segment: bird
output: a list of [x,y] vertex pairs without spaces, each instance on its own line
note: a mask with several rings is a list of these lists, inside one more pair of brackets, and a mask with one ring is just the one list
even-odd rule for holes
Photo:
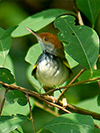
[[39,34],[34,31],[31,29],[27,27],[26,28],[27,30],[34,35],[37,39],[37,40],[41,46],[42,50],[42,54],[39,56],[37,61],[33,68],[32,73],[32,74],[39,82],[43,87],[46,92],[47,92],[53,88],[55,87],[53,86],[58,86],[62,84],[70,78],[72,74],[72,71],[69,65],[68,66],[68,62],[65,58],[64,47],[60,41],[59,40],[57,36],[51,33],[47,32],[41,33]]

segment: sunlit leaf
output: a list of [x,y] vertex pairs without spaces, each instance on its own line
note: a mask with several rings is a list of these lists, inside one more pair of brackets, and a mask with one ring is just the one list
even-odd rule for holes
[[[9,104],[4,107],[3,110],[2,115],[6,115],[19,114],[28,115],[30,113],[29,104],[27,104],[24,106],[19,105],[17,102],[12,103],[14,104]],[[30,100],[31,105],[31,109],[33,109],[34,105],[34,101],[33,98],[28,99]]]
[[3,66],[6,60],[6,57],[11,47],[12,41],[10,34],[12,33],[12,31],[18,26],[13,26],[5,30],[1,28],[0,29],[0,59],[4,60],[3,61]]
[[9,132],[12,133],[24,133],[24,132],[21,126],[18,127],[18,128],[13,131]]
[[3,32],[3,33],[0,37],[1,41],[2,40],[8,37],[8,35],[9,37],[13,30],[14,30],[18,27],[17,26],[13,26],[9,28]]
[[27,104],[27,100],[25,96],[26,95],[21,92],[17,90],[12,90],[14,91],[8,91],[5,96],[6,100],[10,103],[12,104],[13,103],[17,101],[19,105],[20,104],[21,106],[25,106]]
[[6,37],[8,38],[2,39],[1,39],[5,31],[5,29],[4,31],[1,27],[0,29],[0,58],[4,59],[3,60],[3,64],[5,62],[6,58],[7,55],[10,49],[12,42],[12,40],[10,36]]
[[56,17],[60,15],[65,13],[69,13],[71,11],[68,11],[60,9],[49,9],[44,11],[43,11],[35,14],[27,18],[22,22],[20,23],[18,28],[14,31],[13,30],[12,36],[14,37],[18,37],[23,36],[29,34],[31,34],[24,28],[27,27],[33,29],[35,31],[37,31],[41,29],[54,21]]
[[93,98],[90,99],[86,100],[85,100],[77,104],[77,106],[91,111],[98,113],[100,113],[100,109],[97,104],[97,97]]
[[14,116],[0,116],[0,132],[3,133],[8,133],[16,129],[17,127],[18,129],[18,125],[19,126],[24,122],[29,119],[25,116],[23,115],[14,115],[16,116],[12,115]]
[[25,58],[25,60],[29,63],[33,65],[35,64],[38,58],[42,52],[42,50],[40,44],[36,43],[38,44],[36,44],[29,48],[29,49]]
[[33,77],[32,74],[33,66],[29,66],[27,73],[27,76],[29,81],[37,91],[38,92],[43,93],[44,91],[42,88],[42,87],[38,81],[39,80],[35,79],[34,75]]
[[0,67],[4,67],[3,66],[10,70],[13,75],[14,73],[14,68],[12,60],[10,56],[8,55],[7,55],[5,63],[4,62],[3,58],[0,56]]
[[92,69],[94,66],[98,58],[99,50],[99,39],[97,34],[92,28],[85,26],[75,26],[75,18],[73,16],[67,15],[66,16],[62,16],[56,19],[54,25],[55,23],[55,27],[59,28],[60,32],[58,35],[58,38],[62,41],[64,42],[65,50],[69,55],[83,66],[87,68],[88,69],[92,70]]
[[68,61],[68,63],[71,69],[72,68],[73,68],[79,65],[79,63],[77,62],[70,56],[66,53],[65,56]]

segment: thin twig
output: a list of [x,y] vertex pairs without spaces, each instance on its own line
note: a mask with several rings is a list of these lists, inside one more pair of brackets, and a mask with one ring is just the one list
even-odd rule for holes
[[28,94],[26,92],[26,97],[29,104],[30,114],[30,119],[32,122],[34,133],[36,133],[35,123],[33,117],[32,110],[31,109],[31,105]]
[[82,84],[89,82],[96,81],[100,80],[100,78],[92,78],[94,79],[89,79],[77,82],[70,85],[63,86],[58,88],[53,89],[45,93],[42,94],[44,95],[49,94],[49,93],[63,89],[70,89],[68,88],[72,87]]
[[[64,108],[64,107],[52,102],[52,98],[51,101],[49,96],[49,99],[46,95],[46,97],[42,95],[39,97],[39,101],[40,100],[48,104],[49,105],[53,106],[65,112],[70,114],[71,112]],[[49,101],[48,102],[48,100],[49,100]]]
[[80,12],[80,11],[77,12],[78,16],[79,24],[82,25],[84,25]]
[[[33,97],[39,100],[47,103],[48,104],[56,107],[67,113],[68,113],[68,110],[74,112],[87,115],[91,115],[94,119],[100,120],[100,114],[98,113],[94,113],[96,112],[89,111],[85,109],[80,108],[73,105],[68,104],[67,107],[67,108],[62,107],[64,106],[60,106],[60,102],[58,103],[53,103],[52,100],[50,101],[49,102],[48,97],[46,97],[42,95],[39,94],[39,93],[32,91],[28,89],[26,89],[22,87],[17,86],[12,84],[11,85],[4,83],[0,81],[0,84],[4,86],[5,88],[9,87],[9,89],[14,90],[18,90],[24,93],[25,95],[27,92],[28,95]],[[91,81],[100,80],[100,78],[96,78],[92,79],[81,81],[81,83],[83,83]],[[74,86],[76,84],[77,85],[79,84],[75,83],[74,82]],[[73,85],[72,83],[71,86]],[[50,99],[50,96],[49,98]]]
[[28,94],[26,94],[27,99],[29,104],[30,114],[30,118],[32,122],[34,133],[36,133],[36,130],[34,121],[32,112],[31,107],[31,105]]
[[100,120],[100,114],[94,112],[84,109],[83,109],[79,107],[73,106],[75,105],[68,104],[66,108],[67,109],[72,112],[81,114],[86,115],[90,115],[95,119]]
[[59,117],[57,116],[61,116],[59,114],[54,112],[54,111],[49,108],[44,108],[42,103],[41,105],[40,102],[36,101],[34,101],[35,106],[36,106],[46,111],[54,116]]
[[66,88],[67,89],[71,87],[72,87],[82,84],[89,82],[97,81],[100,80],[100,77],[98,78],[89,79],[77,82],[70,85],[69,85],[62,87],[61,87],[58,89],[57,90]]
[[5,91],[3,99],[0,106],[0,117],[2,112],[4,106],[5,100],[5,95],[8,91],[8,86]]
[[[87,69],[85,68],[81,70],[71,81],[68,85],[71,85],[83,72]],[[63,95],[69,88],[65,88],[67,89],[64,89],[58,98],[58,101]]]
[[[31,96],[39,100],[44,102],[47,103],[48,105],[51,105],[55,107],[56,107],[64,111],[64,112],[66,112],[66,113],[70,113],[70,111],[67,110],[63,107],[52,102],[52,97],[51,100],[50,100],[50,97],[44,96],[36,92],[32,91],[28,89],[25,89],[25,88],[12,84],[10,85],[6,83],[4,83],[0,81],[0,84],[3,85],[4,87],[9,87],[9,89],[11,89],[11,90],[18,90],[24,93],[24,94],[28,94],[29,96]],[[50,101],[50,102],[49,102]]]

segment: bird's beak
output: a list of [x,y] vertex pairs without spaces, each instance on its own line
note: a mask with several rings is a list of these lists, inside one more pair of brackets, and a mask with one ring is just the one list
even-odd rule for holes
[[36,37],[38,41],[41,41],[41,38],[39,36],[39,34],[38,34],[29,28],[25,27],[26,29]]

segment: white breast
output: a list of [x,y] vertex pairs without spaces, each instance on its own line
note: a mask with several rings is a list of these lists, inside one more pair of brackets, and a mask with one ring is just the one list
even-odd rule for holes
[[44,86],[49,87],[54,87],[54,85],[60,85],[68,79],[69,75],[69,69],[62,63],[61,59],[58,58],[52,55],[47,54],[43,53],[38,60],[37,64],[36,77],[40,83]]

